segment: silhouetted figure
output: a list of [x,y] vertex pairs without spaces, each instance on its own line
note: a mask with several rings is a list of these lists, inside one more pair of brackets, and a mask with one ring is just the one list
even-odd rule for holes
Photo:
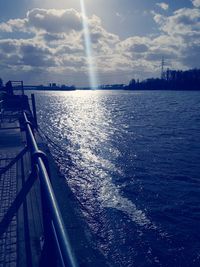
[[8,81],[6,84],[6,91],[8,95],[13,95],[13,89],[11,81]]

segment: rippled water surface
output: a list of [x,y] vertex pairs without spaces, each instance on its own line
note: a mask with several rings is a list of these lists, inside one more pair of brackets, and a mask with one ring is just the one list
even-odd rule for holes
[[90,228],[99,249],[103,254],[107,262],[113,267],[130,266],[200,266],[200,164],[200,92],[169,92],[153,91],[149,92],[103,91],[77,91],[73,92],[36,92],[40,128],[62,149],[51,148],[54,156],[70,187],[78,199],[86,221]]

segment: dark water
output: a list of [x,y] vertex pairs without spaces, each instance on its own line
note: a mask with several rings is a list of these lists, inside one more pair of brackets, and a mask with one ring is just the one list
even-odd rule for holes
[[163,92],[159,91],[145,92],[78,91],[76,92],[39,92],[37,96],[39,119],[41,127],[55,143],[63,148],[59,150],[52,147],[53,153],[62,171],[66,176],[67,182],[82,205],[82,211],[89,225],[99,249],[112,267],[128,266],[182,266],[200,266],[200,164],[200,92]]

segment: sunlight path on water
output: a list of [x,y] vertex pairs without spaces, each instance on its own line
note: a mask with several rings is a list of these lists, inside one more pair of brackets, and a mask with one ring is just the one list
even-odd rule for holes
[[80,0],[82,16],[82,20],[84,33],[84,37],[85,47],[88,65],[88,70],[89,74],[90,84],[91,88],[97,88],[98,85],[96,71],[96,65],[94,61],[94,57],[92,52],[91,39],[89,29],[86,12],[84,0]]

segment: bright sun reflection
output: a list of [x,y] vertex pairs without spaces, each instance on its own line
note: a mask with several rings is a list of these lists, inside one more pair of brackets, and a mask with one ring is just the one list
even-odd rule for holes
[[88,64],[88,68],[90,83],[90,87],[93,88],[97,88],[98,85],[96,71],[96,64],[95,64],[93,55],[92,51],[91,40],[88,23],[84,0],[80,0],[82,16],[83,27],[84,33],[84,37],[85,47],[87,59]]

